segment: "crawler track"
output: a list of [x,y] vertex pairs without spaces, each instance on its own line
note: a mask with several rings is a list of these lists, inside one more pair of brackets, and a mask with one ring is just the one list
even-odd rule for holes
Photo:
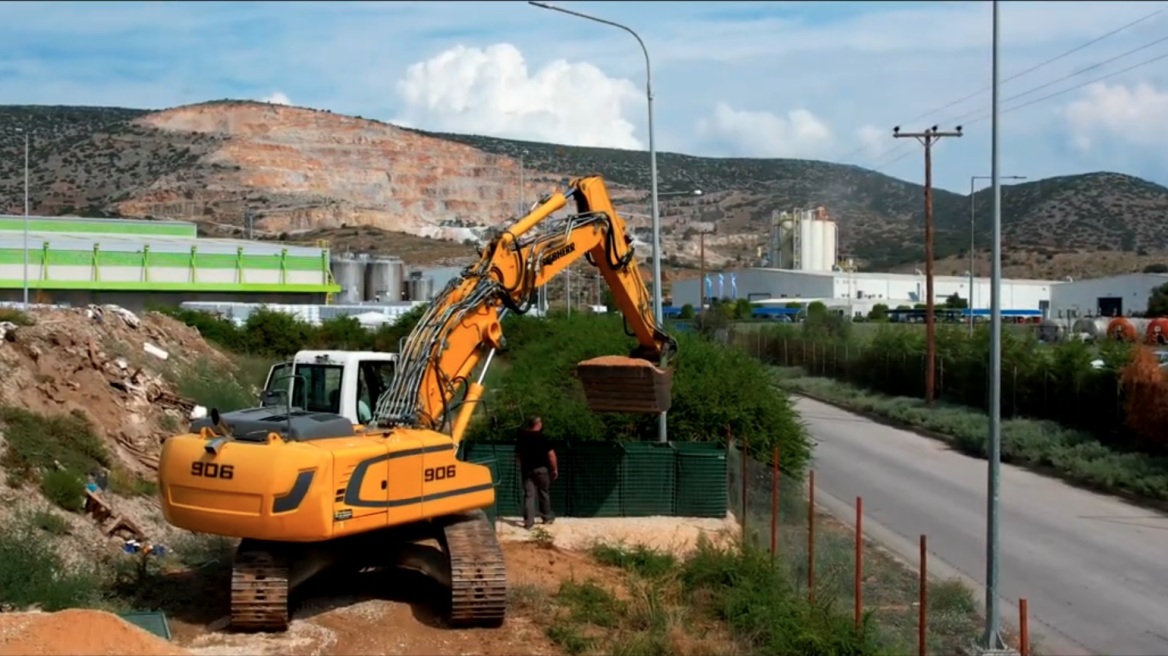
[[451,625],[462,627],[476,626],[485,627],[497,627],[503,623],[506,611],[507,593],[506,574],[503,553],[496,536],[484,512],[480,510],[453,518],[443,527],[443,546],[450,559],[452,588],[449,620]]
[[266,551],[253,550],[245,539],[237,550],[233,566],[231,593],[231,625],[236,629],[279,632],[287,630],[289,622],[289,568]]

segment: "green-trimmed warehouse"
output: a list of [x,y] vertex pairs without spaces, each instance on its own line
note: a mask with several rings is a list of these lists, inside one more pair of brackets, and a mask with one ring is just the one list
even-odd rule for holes
[[[29,217],[27,271],[30,301],[79,305],[91,303],[114,303],[136,310],[152,303],[176,305],[184,300],[301,303],[324,303],[326,295],[340,291],[330,272],[328,248],[296,246],[242,240],[198,238],[196,225],[188,222],[60,217]],[[0,216],[0,299],[21,300],[25,276],[24,216]]]

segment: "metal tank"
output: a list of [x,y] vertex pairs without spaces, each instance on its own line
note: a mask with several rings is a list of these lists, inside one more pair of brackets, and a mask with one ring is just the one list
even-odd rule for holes
[[396,302],[401,300],[404,289],[405,273],[405,263],[397,258],[382,258],[370,260],[365,269],[364,290],[364,301]]
[[330,268],[333,277],[342,290],[334,297],[334,304],[359,304],[365,299],[365,270],[368,260],[347,256],[332,258]]
[[433,278],[412,278],[408,281],[409,295],[409,299],[413,301],[430,301],[433,295]]

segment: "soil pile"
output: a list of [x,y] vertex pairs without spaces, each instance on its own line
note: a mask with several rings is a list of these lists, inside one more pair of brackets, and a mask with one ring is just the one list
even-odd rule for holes
[[93,306],[82,309],[34,309],[29,313],[35,325],[23,326],[0,323],[4,341],[0,342],[0,365],[7,373],[0,385],[0,402],[49,415],[81,410],[128,468],[146,474],[156,469],[161,442],[179,426],[184,426],[194,403],[180,396],[174,382],[197,364],[219,371],[233,371],[231,361],[208,345],[196,330],[166,316],[151,311],[138,316],[115,306]]
[[135,656],[177,656],[191,653],[140,629],[109,613],[90,610],[66,610],[55,613],[12,613],[0,614],[0,656],[112,656],[116,655]]

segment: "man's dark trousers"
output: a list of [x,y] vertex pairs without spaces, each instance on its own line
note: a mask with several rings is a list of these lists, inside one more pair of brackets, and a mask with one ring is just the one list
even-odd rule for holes
[[551,505],[550,492],[551,477],[548,467],[539,467],[524,474],[524,525],[529,528],[534,525],[535,504],[538,493],[540,515],[545,523],[551,522],[554,518]]

